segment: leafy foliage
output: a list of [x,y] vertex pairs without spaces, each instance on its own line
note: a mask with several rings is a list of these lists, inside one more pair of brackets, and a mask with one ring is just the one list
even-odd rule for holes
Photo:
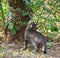
[[[22,14],[23,17],[27,15],[29,15],[31,19],[38,24],[39,27],[38,28],[39,31],[41,31],[43,34],[48,35],[51,34],[52,32],[58,32],[58,28],[56,24],[57,22],[60,22],[60,1],[59,0],[31,0],[30,3],[29,0],[23,0],[25,3],[26,4],[26,9],[27,9],[27,11],[23,11]],[[0,15],[0,22],[1,22],[0,26],[3,26],[4,24],[3,24],[4,22],[2,23],[2,21],[5,21],[3,20],[4,19],[8,17],[9,11],[8,11],[8,3],[7,3],[7,0],[0,0],[0,4],[1,6],[0,6],[0,13],[1,15]],[[13,23],[11,21],[7,23],[9,26],[8,26],[9,29],[11,29],[11,32],[15,34],[17,32],[18,29],[18,27],[13,25]],[[20,25],[24,26],[26,24],[26,22],[19,21],[19,22],[15,20],[15,22],[18,22]],[[19,8],[16,8],[15,11],[19,11],[20,10]],[[31,8],[32,9],[32,13],[29,12]],[[10,11],[12,11],[13,12],[12,8]],[[33,17],[31,17],[31,13]],[[16,18],[14,18],[12,20],[16,19]],[[6,20],[5,20],[6,21]],[[14,30],[14,31],[13,31]],[[16,31],[15,31],[16,30]]]
[[47,48],[51,48],[53,44],[51,42],[47,42]]
[[2,25],[3,27],[5,23],[5,19],[8,17],[7,14],[8,9],[7,8],[7,0],[0,0],[0,30],[2,30]]
[[[32,9],[34,12],[33,16],[32,20],[34,21],[39,25],[40,29],[38,27],[38,30],[42,31],[42,32],[46,34],[44,35],[47,35],[51,33],[52,32],[58,32],[58,28],[56,24],[58,22],[60,22],[60,19],[57,17],[60,17],[60,10],[59,12],[60,6],[59,8],[60,5],[59,4],[60,2],[55,0],[49,0],[51,1],[45,0],[46,1],[42,0],[36,0],[38,1],[34,0],[32,2]],[[40,7],[37,6],[38,4],[39,6]],[[49,31],[50,29],[50,33]],[[37,2],[38,2],[38,3],[37,4]],[[36,8],[35,9],[35,7],[36,7]],[[34,11],[34,10],[35,10],[36,11]]]

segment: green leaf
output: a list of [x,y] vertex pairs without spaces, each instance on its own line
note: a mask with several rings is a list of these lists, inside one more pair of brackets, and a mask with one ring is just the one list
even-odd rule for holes
[[8,23],[8,27],[9,29],[13,29],[13,27],[14,27],[12,22],[10,20]]
[[53,3],[51,2],[48,3],[49,6],[53,6]]
[[47,23],[46,26],[49,30],[51,28],[51,24],[49,23]]
[[22,16],[25,16],[29,14],[28,12],[24,11],[22,12]]
[[18,31],[18,27],[16,26],[14,26],[16,30],[17,31]]
[[40,7],[42,3],[40,1],[36,1],[35,5],[38,7]]
[[54,32],[54,31],[58,32],[58,28],[57,27],[52,25],[51,27],[51,31]]
[[28,5],[29,5],[29,1],[27,0],[25,0],[25,4]]
[[15,35],[16,34],[16,30],[14,28],[12,29],[11,30],[12,35]]
[[60,20],[60,16],[59,15],[57,19],[58,19],[59,22]]
[[48,21],[53,23],[57,21],[57,19],[55,15],[54,14],[54,18],[53,16],[48,18]]
[[0,22],[0,26],[3,26],[2,22],[1,24]]
[[53,12],[49,9],[45,7],[43,7],[43,10],[46,12],[51,13]]
[[0,15],[0,21],[2,21],[2,17]]
[[51,42],[47,42],[47,48],[51,48],[52,47],[52,43]]
[[0,4],[0,10],[2,10],[2,6]]

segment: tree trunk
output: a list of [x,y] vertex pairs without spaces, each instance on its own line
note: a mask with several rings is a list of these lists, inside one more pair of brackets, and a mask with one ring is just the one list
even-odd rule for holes
[[[22,12],[25,11],[27,11],[25,3],[23,0],[10,0],[8,1],[10,9],[9,7],[10,10],[12,7],[13,10],[12,12],[14,16],[11,15],[11,18],[8,18],[8,21],[13,19],[10,19],[14,17],[17,18],[18,21],[25,22],[27,23],[30,19],[29,15],[23,16],[22,17]],[[16,22],[14,23],[13,21],[14,25],[17,25],[19,30],[18,31],[16,34],[17,35],[12,35],[10,31],[9,30],[6,32],[9,32],[9,37],[6,43],[8,43],[6,44],[10,43],[16,39],[20,42],[22,42],[20,43],[24,42],[24,33],[26,26],[27,25],[23,25],[23,26],[18,24],[18,22]],[[17,9],[21,9],[19,11],[13,11],[15,10]],[[11,10],[8,11],[11,12]],[[29,0],[29,1],[30,1],[31,0]]]

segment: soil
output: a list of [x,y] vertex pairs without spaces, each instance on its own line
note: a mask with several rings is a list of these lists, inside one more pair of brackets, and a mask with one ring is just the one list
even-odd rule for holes
[[[5,46],[2,44],[0,44],[0,58],[60,58],[60,45],[58,45],[58,44],[53,46],[52,48],[48,49],[47,50],[47,54],[43,54],[42,52],[31,52],[33,51],[28,49],[26,50],[22,50],[24,49],[20,47],[24,47],[20,44],[16,44],[12,43],[13,44],[10,44],[6,46]],[[3,48],[3,46],[4,46],[4,47]]]

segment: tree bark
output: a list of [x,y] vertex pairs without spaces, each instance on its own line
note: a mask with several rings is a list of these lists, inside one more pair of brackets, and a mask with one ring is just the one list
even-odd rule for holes
[[[27,11],[25,3],[23,0],[9,0],[8,3],[9,3],[9,7],[10,7],[15,10],[18,8],[21,10],[17,11],[13,11],[11,12],[15,15],[13,16],[11,17],[13,18],[14,17],[17,18],[18,21],[25,22],[27,23],[30,19],[29,15],[23,16],[22,15],[22,11]],[[6,42],[7,44],[10,43],[16,39],[18,40],[16,41],[22,42],[20,43],[24,42],[24,34],[26,26],[27,25],[22,26],[17,23],[19,22],[15,22],[15,24],[13,21],[14,25],[17,25],[19,30],[18,31],[16,34],[17,35],[12,35],[9,29],[7,32],[9,32],[9,37],[7,41]],[[11,20],[13,19],[10,19],[8,17],[8,21]],[[29,1],[31,0],[27,0]],[[10,11],[11,11],[11,10],[10,9]]]

